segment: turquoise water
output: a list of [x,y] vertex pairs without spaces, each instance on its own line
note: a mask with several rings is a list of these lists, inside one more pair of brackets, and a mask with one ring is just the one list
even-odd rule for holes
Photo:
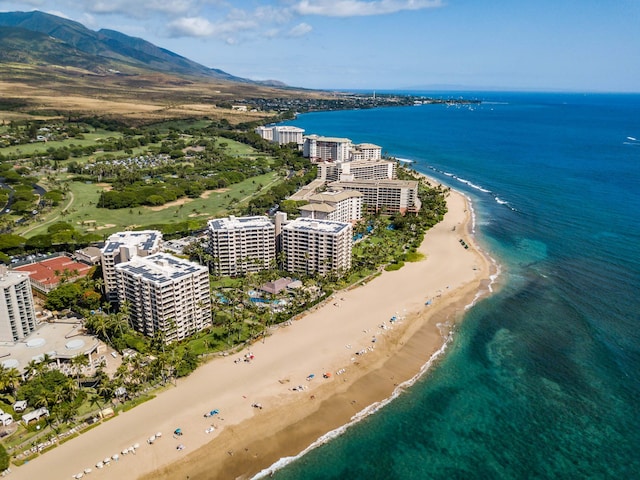
[[595,478],[640,478],[640,141],[640,95],[594,95],[492,93],[464,93],[465,97],[484,100],[473,108],[433,105],[301,115],[294,123],[310,133],[351,138],[355,143],[374,142],[391,155],[415,161],[412,166],[468,194],[473,200],[478,219],[476,231],[479,240],[502,265],[503,290],[469,310],[442,362],[404,394],[342,435],[304,455],[273,475],[279,479]]

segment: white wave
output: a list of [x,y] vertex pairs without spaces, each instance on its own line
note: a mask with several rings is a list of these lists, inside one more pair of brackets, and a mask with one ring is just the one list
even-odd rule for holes
[[628,136],[627,139],[635,142],[636,141],[638,140],[634,137]]
[[485,193],[491,193],[491,191],[469,181],[465,179],[458,177],[457,180],[477,190],[481,191]]
[[296,456],[284,457],[277,461],[269,467],[261,471],[254,476],[251,480],[256,480],[268,477],[274,472],[281,469],[299,459],[309,452],[346,432],[348,428],[356,424],[365,418],[375,413],[383,407],[390,403],[408,388],[415,384],[431,367],[438,358],[443,355],[453,338],[453,331],[449,331],[444,337],[445,341],[441,347],[437,350],[421,368],[419,372],[412,378],[398,385],[394,390],[390,397],[379,402],[373,403],[354,415],[348,423],[335,429],[320,437]]
[[499,204],[504,205],[508,205],[508,202],[499,198],[497,195],[495,198],[495,201]]
[[396,160],[400,161],[398,162],[409,163],[414,163],[414,160],[404,158],[396,157]]

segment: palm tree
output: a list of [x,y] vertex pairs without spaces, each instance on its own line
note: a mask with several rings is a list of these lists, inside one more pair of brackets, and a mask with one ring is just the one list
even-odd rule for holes
[[7,368],[0,364],[0,391],[4,391],[9,390],[14,395],[18,384],[20,383],[21,377],[20,372],[15,368]]
[[73,357],[71,362],[76,372],[76,378],[78,383],[78,387],[80,387],[80,375],[82,371],[83,367],[89,366],[89,359],[83,354],[79,354]]

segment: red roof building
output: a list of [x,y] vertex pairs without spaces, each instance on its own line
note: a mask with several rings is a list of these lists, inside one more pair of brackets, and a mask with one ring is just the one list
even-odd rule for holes
[[84,277],[88,275],[92,267],[83,263],[78,262],[67,256],[60,256],[14,268],[13,270],[29,273],[31,285],[34,290],[45,295],[59,285],[62,280],[71,281]]

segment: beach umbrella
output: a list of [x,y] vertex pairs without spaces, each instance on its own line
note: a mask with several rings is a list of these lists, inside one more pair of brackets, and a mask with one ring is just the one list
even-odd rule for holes
[[114,454],[112,457],[113,460],[118,461],[119,457],[119,455],[118,454]]
[[110,457],[106,457],[103,461],[105,465],[106,464],[110,463],[111,459]]
[[139,443],[135,443],[132,447],[134,448],[132,449],[136,449],[140,447],[140,444]]
[[96,468],[100,469],[103,468],[104,465],[103,462],[99,461],[101,462],[97,462],[96,464]]
[[149,437],[147,441],[149,444],[153,444],[153,442],[154,442],[156,438],[155,436],[150,436],[152,437]]
[[92,469],[90,468],[86,468],[84,471],[85,474],[90,474],[92,471]]
[[74,474],[74,478],[79,479],[83,477],[84,476],[83,472],[81,472],[79,473],[75,475]]
[[128,448],[123,449],[121,452],[124,456],[125,455],[129,453],[129,452]]
[[162,435],[162,433],[160,432],[158,432],[154,435],[158,438],[160,438]]

